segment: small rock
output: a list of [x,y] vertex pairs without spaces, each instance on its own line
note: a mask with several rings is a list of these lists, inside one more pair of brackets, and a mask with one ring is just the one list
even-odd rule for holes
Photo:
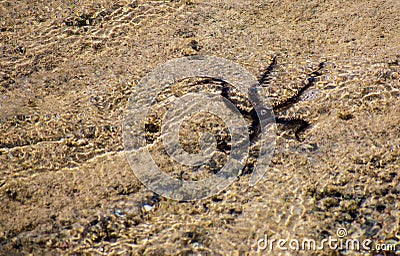
[[150,205],[145,204],[143,207],[146,212],[152,211],[151,210],[155,207]]

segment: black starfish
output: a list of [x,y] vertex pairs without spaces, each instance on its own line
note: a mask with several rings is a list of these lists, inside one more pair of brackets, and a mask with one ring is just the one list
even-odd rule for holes
[[[274,113],[276,123],[294,127],[294,132],[296,139],[300,142],[304,140],[300,137],[300,133],[304,132],[310,125],[305,119],[295,117],[291,118],[286,118],[278,116],[281,112],[286,110],[298,102],[302,94],[315,83],[315,78],[321,75],[320,71],[324,66],[324,62],[319,63],[318,68],[307,75],[307,77],[303,83],[302,87],[291,97],[282,101],[268,109],[263,106],[259,93],[259,88],[264,85],[277,62],[277,58],[275,56],[260,78],[257,84],[249,88],[248,95],[253,105],[252,111],[250,111],[239,109],[242,115],[248,116],[252,119],[252,123],[250,127],[250,144],[254,145],[259,138],[262,130],[261,127],[265,121],[271,121],[271,111],[275,112]],[[221,95],[232,102],[230,89],[230,85],[223,80],[217,78],[205,77],[201,80],[194,83],[197,84],[207,84],[218,83]],[[229,142],[225,141],[221,141],[218,146],[219,149],[223,151],[230,150]],[[155,131],[159,131],[158,127],[156,127]],[[150,130],[149,125],[145,126]]]

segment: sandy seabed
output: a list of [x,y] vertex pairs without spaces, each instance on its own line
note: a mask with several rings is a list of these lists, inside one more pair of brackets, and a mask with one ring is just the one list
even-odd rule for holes
[[[400,251],[400,29],[400,1],[259,1],[249,0],[191,1],[112,1],[108,0],[74,1],[5,1],[0,4],[0,255],[187,255],[398,255]],[[122,136],[122,127],[127,100],[142,77],[169,59],[191,55],[212,55],[225,58],[242,66],[256,76],[260,75],[275,55],[278,63],[269,77],[265,92],[274,106],[297,92],[305,76],[321,62],[326,63],[315,83],[307,92],[307,96],[281,115],[291,117],[301,117],[312,125],[303,133],[304,141],[297,141],[290,130],[280,127],[277,133],[276,148],[269,168],[263,180],[253,187],[248,186],[249,172],[245,172],[229,187],[214,197],[193,202],[180,202],[166,199],[151,192],[136,178],[125,157]],[[398,246],[395,250],[382,251],[352,250],[326,248],[315,251],[272,250],[257,251],[257,242],[266,236],[271,239],[312,239],[319,241],[330,236],[336,238],[339,227],[347,230],[347,239],[372,240],[376,244],[390,244]],[[168,169],[168,159],[160,158],[158,163]],[[184,93],[183,87],[176,86],[175,95]]]

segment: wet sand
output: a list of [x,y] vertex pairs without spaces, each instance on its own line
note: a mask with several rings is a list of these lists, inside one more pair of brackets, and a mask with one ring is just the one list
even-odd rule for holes
[[[337,228],[346,228],[349,239],[380,241],[397,245],[397,254],[400,249],[400,83],[399,72],[400,50],[400,5],[399,1],[304,1],[300,2],[284,1],[122,1],[2,1],[0,7],[0,255],[82,255],[120,254],[125,255],[257,255],[257,241],[266,236],[275,239],[314,239],[319,241],[330,236],[336,237]],[[153,69],[171,59],[191,55],[213,55],[231,60],[259,77],[275,55],[278,62],[265,89],[273,105],[295,94],[308,72],[324,62],[325,66],[315,85],[306,92],[308,96],[281,115],[304,118],[312,125],[304,133],[304,142],[297,141],[290,130],[280,127],[277,134],[276,148],[267,175],[254,187],[248,187],[249,174],[244,173],[230,187],[214,197],[194,202],[179,202],[163,198],[146,189],[135,176],[125,157],[122,136],[122,126],[127,100],[141,78]],[[302,251],[299,255],[342,255],[344,250],[325,248],[316,252]],[[264,255],[295,255],[294,251],[285,252],[275,248],[273,252],[265,250]],[[366,251],[349,251],[348,255],[369,255]],[[384,255],[370,251],[370,255]]]

